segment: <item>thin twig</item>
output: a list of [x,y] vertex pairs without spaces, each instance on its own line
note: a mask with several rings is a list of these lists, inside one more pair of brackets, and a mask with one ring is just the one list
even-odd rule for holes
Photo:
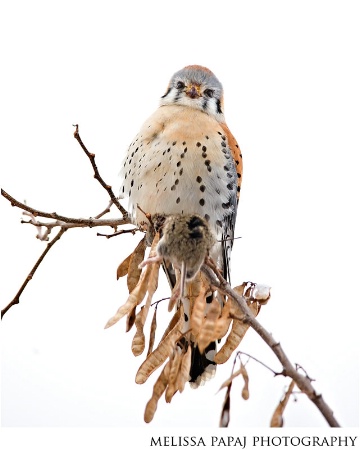
[[110,200],[110,201],[106,209],[94,217],[95,219],[99,219],[105,215],[110,212],[110,209],[113,204],[113,200]]
[[114,194],[111,187],[107,184],[105,182],[99,173],[97,166],[95,162],[95,154],[88,151],[81,138],[79,134],[79,127],[77,123],[74,127],[75,127],[74,136],[89,159],[93,168],[94,172],[94,177],[108,193],[112,201],[116,206],[122,214],[124,218],[128,215],[127,211],[122,206]]
[[97,233],[97,237],[98,236],[106,237],[107,239],[127,233],[131,233],[134,235],[137,231],[141,231],[140,230],[139,228],[132,228],[134,229],[130,229],[120,230],[114,233],[110,234]]
[[283,372],[277,372],[275,371],[264,363],[251,355],[242,351],[238,351],[235,357],[235,359],[234,364],[236,360],[236,359],[242,355],[244,355],[260,364],[267,369],[273,373],[275,377],[276,376],[283,375]]
[[317,407],[325,419],[331,427],[341,427],[333,415],[333,412],[324,400],[321,394],[318,394],[313,387],[309,378],[304,376],[298,372],[292,364],[282,348],[279,342],[276,342],[272,335],[259,323],[247,305],[245,298],[232,289],[228,282],[221,276],[220,281],[215,275],[212,267],[205,263],[201,269],[212,285],[226,295],[230,297],[237,302],[244,316],[244,320],[253,328],[272,350],[282,365],[283,369],[283,375],[288,376],[294,380],[301,391],[305,393],[308,397]]
[[45,249],[38,259],[28,275],[17,293],[14,298],[5,308],[1,310],[1,320],[6,312],[14,305],[19,303],[21,295],[27,285],[32,278],[41,263],[47,254],[53,246],[61,237],[65,232],[67,228],[61,228],[57,234],[47,245]]

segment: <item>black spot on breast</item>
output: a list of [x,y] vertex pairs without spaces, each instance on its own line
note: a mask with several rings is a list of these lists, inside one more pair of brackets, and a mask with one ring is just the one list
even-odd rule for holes
[[197,176],[196,180],[199,184],[202,180],[203,179],[199,176]]
[[182,145],[186,145],[186,144],[185,140],[182,144]]
[[222,141],[221,144],[222,147],[226,147],[226,142]]
[[180,167],[181,166],[181,162],[180,160],[177,164],[177,167]]
[[174,184],[177,185],[178,185],[179,181],[179,179],[176,179]]
[[175,146],[177,142],[175,140],[173,143],[172,141],[172,145]]
[[176,188],[176,186],[174,185],[173,186],[172,184],[171,189],[173,192]]
[[207,157],[207,153],[202,153],[202,157],[205,158]]
[[210,220],[210,216],[208,214],[204,214],[206,215],[204,216],[206,221],[209,221]]
[[183,173],[183,168],[181,168],[179,172],[180,177]]
[[202,146],[202,150],[204,153],[207,149],[206,146]]
[[200,141],[199,143],[198,141],[196,144],[197,147],[200,147],[201,145]]
[[208,295],[210,296],[206,297],[206,303],[208,304],[212,303],[213,297],[212,295]]
[[131,180],[131,186],[132,188],[134,184],[134,180]]
[[180,197],[179,196],[176,200],[177,205],[180,201]]
[[203,192],[205,191],[205,185],[201,185],[200,187],[200,191]]
[[205,200],[204,199],[200,199],[199,202],[200,205],[203,206],[205,205]]
[[205,165],[208,166],[210,165],[211,161],[209,160],[205,160]]
[[228,191],[229,190],[233,190],[234,187],[232,183],[231,185],[230,182],[227,186]]

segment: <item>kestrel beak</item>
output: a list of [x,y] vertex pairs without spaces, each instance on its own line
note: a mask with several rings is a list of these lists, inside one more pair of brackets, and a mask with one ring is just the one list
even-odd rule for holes
[[190,85],[190,86],[186,91],[186,95],[193,99],[200,97],[200,86],[198,85]]

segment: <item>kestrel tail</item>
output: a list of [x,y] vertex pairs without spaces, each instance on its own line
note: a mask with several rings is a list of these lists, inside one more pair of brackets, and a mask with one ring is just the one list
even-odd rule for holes
[[[127,151],[120,174],[122,181],[120,196],[129,200],[129,213],[134,225],[148,221],[142,211],[152,215],[198,215],[205,219],[217,239],[209,254],[214,259],[226,278],[230,281],[230,255],[233,242],[235,224],[242,177],[242,156],[238,145],[226,124],[223,111],[223,92],[222,85],[210,70],[202,66],[194,65],[185,67],[173,75],[165,93],[161,98],[160,106],[145,122]],[[213,359],[216,348],[215,343],[211,343],[202,355],[195,345],[193,349],[192,366],[190,372],[190,383],[197,385],[201,384],[214,373],[215,366]],[[168,273],[170,284],[174,286],[174,272],[168,264],[165,269]],[[187,297],[191,297],[191,280],[187,284]],[[184,304],[184,310],[189,309],[189,305]],[[211,302],[211,296],[206,300]]]

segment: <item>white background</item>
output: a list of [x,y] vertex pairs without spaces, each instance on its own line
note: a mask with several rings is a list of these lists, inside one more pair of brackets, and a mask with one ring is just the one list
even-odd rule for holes
[[[280,341],[292,362],[304,366],[343,427],[359,426],[358,339],[359,265],[358,261],[359,149],[359,14],[357,2],[284,1],[224,2],[184,0],[180,2],[151,1],[53,2],[8,2],[1,7],[1,187],[16,198],[40,210],[78,217],[93,217],[106,207],[109,197],[92,176],[92,167],[72,135],[74,122],[80,124],[80,136],[93,153],[103,178],[114,186],[124,152],[145,119],[155,110],[172,74],[187,64],[207,65],[217,76],[225,88],[225,116],[243,151],[244,175],[238,218],[232,268],[234,285],[246,280],[272,285],[272,299],[259,315],[259,320]],[[196,392],[187,387],[182,395],[177,394],[170,405],[161,400],[153,422],[146,426],[142,414],[157,374],[144,385],[136,385],[133,378],[144,357],[135,358],[130,350],[133,331],[125,334],[125,320],[105,331],[104,323],[126,299],[125,280],[116,281],[116,266],[129,254],[141,236],[125,236],[108,240],[96,236],[97,230],[69,230],[53,248],[22,295],[20,305],[14,306],[1,321],[1,421],[5,427],[217,427],[225,392],[215,393],[231,372],[232,362],[218,368],[217,377]],[[20,224],[21,212],[0,197],[1,231],[1,308],[10,302],[46,244],[35,239],[35,228]],[[266,427],[288,382],[252,361],[247,366],[250,378],[250,400],[241,400],[242,380],[233,382],[230,428]],[[286,407],[285,427],[328,427],[321,415],[305,396],[299,393]],[[250,330],[240,348],[277,370],[281,369],[269,348]],[[162,276],[157,299],[167,294],[166,280]],[[169,317],[164,312],[162,331]]]

